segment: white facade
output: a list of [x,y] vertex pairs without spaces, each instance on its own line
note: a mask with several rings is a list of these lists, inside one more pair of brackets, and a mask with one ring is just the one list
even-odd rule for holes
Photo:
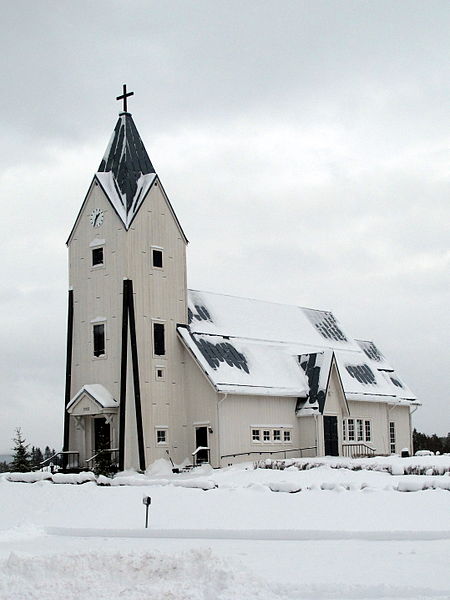
[[410,409],[417,401],[371,342],[358,342],[347,336],[331,313],[197,292],[187,290],[186,248],[187,240],[141,142],[129,113],[121,114],[108,149],[86,197],[69,238],[69,308],[64,451],[78,454],[80,467],[91,466],[99,450],[109,450],[121,468],[145,468],[156,459],[169,457],[176,463],[209,460],[214,467],[265,456],[297,456],[323,455],[327,451],[345,456],[366,450],[386,455],[411,446]]

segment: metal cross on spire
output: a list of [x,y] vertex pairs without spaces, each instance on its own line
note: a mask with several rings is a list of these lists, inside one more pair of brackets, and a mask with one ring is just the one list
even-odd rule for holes
[[134,95],[134,92],[128,92],[127,94],[126,88],[126,84],[123,84],[123,94],[117,97],[116,96],[116,100],[123,100],[123,112],[127,112],[127,97]]

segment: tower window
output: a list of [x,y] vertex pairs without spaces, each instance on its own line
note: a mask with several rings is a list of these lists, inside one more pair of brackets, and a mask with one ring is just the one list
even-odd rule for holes
[[99,357],[105,354],[105,324],[97,324],[93,326],[93,332],[94,354],[95,357]]
[[153,338],[154,354],[158,356],[165,356],[165,337],[164,324],[160,323],[153,323]]
[[159,268],[163,269],[163,251],[160,249],[152,249],[152,263],[153,267]]
[[104,258],[103,247],[98,247],[100,248],[94,248],[92,251],[92,266],[104,265]]
[[165,367],[159,366],[157,366],[155,370],[155,378],[158,380],[164,381],[165,379]]

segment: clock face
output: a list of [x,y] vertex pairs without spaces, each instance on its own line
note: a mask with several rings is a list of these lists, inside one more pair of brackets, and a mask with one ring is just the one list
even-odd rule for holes
[[92,226],[95,227],[99,227],[103,224],[104,218],[104,214],[102,210],[98,208],[95,208],[90,215],[89,219]]

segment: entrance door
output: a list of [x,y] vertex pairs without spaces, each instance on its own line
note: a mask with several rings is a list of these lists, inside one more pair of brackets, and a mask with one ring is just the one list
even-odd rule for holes
[[105,418],[94,418],[94,448],[95,452],[104,449],[110,449],[110,426],[107,422]]
[[332,456],[339,456],[338,426],[337,428],[337,416],[323,416],[324,431],[325,455]]
[[[208,447],[208,429],[205,425],[205,427],[196,427],[196,448],[200,447],[204,447],[204,448]],[[199,450],[196,456],[195,464],[197,464],[209,462],[209,450]]]

